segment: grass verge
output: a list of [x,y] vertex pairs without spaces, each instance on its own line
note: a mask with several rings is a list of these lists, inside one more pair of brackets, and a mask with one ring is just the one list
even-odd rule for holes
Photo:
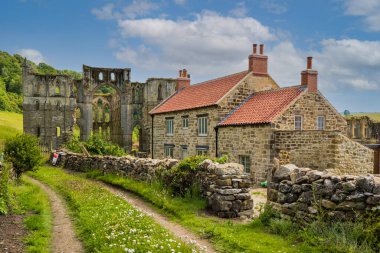
[[188,252],[192,252],[192,248],[176,239],[150,217],[137,210],[119,197],[115,196],[108,191],[97,184],[79,176],[68,174],[59,168],[43,167],[37,171],[28,173],[32,176],[44,182],[61,194],[67,202],[72,215],[75,219],[75,224],[79,237],[83,242],[87,252]]
[[109,174],[103,175],[97,171],[86,173],[87,177],[95,179],[118,186],[135,193],[151,203],[161,211],[177,222],[181,224],[205,238],[209,238],[220,252],[317,252],[312,248],[304,244],[292,244],[281,236],[270,234],[259,220],[248,224],[234,223],[230,221],[226,221],[205,215],[200,210],[204,209],[206,205],[205,201],[197,198],[182,198],[170,196],[157,182],[151,184],[143,182],[139,182],[131,179]]
[[24,221],[28,234],[24,239],[26,246],[26,251],[29,252],[42,252],[40,253],[50,252],[50,246],[52,226],[52,215],[48,197],[43,190],[33,184],[26,178],[22,176],[21,183],[16,184],[12,183],[9,190],[10,196],[10,200],[11,212],[15,214],[26,214]]

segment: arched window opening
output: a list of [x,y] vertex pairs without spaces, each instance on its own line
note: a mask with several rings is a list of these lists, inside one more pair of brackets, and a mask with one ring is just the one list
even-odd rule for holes
[[115,73],[112,72],[111,75],[111,81],[115,81]]
[[162,86],[163,85],[159,84],[158,89],[158,95],[157,100],[162,100],[163,99],[162,94]]
[[40,104],[38,100],[36,100],[36,105],[35,106],[36,110],[39,110],[40,108]]
[[141,127],[138,125],[137,125],[133,128],[132,135],[132,149],[138,151],[140,148],[141,130]]
[[56,127],[56,137],[60,137],[61,135],[61,131],[60,127]]
[[136,103],[135,99],[135,95],[136,91],[134,86],[132,89],[132,103]]
[[104,73],[100,72],[98,77],[101,82],[103,79],[103,74]]
[[106,123],[110,122],[110,115],[111,117],[110,113],[110,109],[107,105],[104,110],[105,116],[104,114],[104,119]]
[[41,133],[41,130],[39,126],[37,128],[37,137],[40,137]]
[[55,87],[55,93],[56,95],[60,95],[61,93],[60,85],[58,83]]
[[139,103],[140,101],[140,90],[137,86],[136,88],[134,96],[135,95],[134,101],[136,102],[134,103]]

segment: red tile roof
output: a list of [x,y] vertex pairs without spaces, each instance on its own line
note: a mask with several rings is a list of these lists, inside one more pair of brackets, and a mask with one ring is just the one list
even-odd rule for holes
[[250,72],[244,71],[238,73],[215,79],[189,86],[184,89],[179,91],[170,97],[151,111],[150,110],[150,114],[155,114],[199,108],[214,105],[229,91]]
[[234,125],[250,124],[265,123],[270,123],[280,113],[293,101],[304,91],[304,87],[300,86],[294,86],[292,87],[282,88],[274,90],[259,92],[253,94],[249,97],[239,106],[228,115],[218,124],[219,126]]

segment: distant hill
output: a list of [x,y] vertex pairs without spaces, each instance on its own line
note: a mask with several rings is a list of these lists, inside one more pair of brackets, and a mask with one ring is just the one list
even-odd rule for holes
[[374,122],[376,123],[380,122],[380,113],[366,113],[363,112],[359,113],[354,113],[346,115],[344,116],[349,119],[352,118],[358,118],[367,116],[370,119]]
[[[23,57],[17,54],[12,55],[6,52],[0,51],[0,111],[22,112],[22,65],[24,61]],[[41,63],[37,65],[29,60],[28,62],[33,68],[35,72],[42,74],[64,74],[69,75],[77,79],[81,77],[81,73],[76,72],[71,70],[58,70],[51,66],[45,63]]]

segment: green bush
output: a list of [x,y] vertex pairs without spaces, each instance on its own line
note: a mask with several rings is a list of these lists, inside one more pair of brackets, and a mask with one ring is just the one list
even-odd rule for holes
[[161,177],[164,185],[170,189],[174,195],[179,195],[183,196],[189,192],[193,184],[199,183],[198,174],[198,164],[208,158],[204,156],[191,156],[193,157],[188,157],[179,162],[176,166],[173,167],[169,170],[163,171]]
[[4,150],[5,158],[8,162],[12,163],[15,173],[17,179],[19,179],[22,173],[27,171],[34,170],[37,166],[41,164],[42,160],[42,157],[39,149],[37,137],[31,135],[25,134],[17,134],[17,135],[6,140],[5,146]]
[[5,164],[1,167],[0,165],[0,215],[3,214],[7,214],[8,210],[9,194],[8,190],[9,188],[10,168],[8,164]]
[[[82,143],[89,153],[93,154],[94,155],[106,155],[121,156],[126,155],[126,153],[123,148],[109,141],[105,140],[102,136],[98,134],[93,134],[87,141],[83,142]],[[78,137],[73,136],[72,139],[64,144],[64,147],[73,152],[77,153],[81,153],[82,151],[81,147],[80,146],[81,142],[79,141]]]
[[279,213],[275,210],[274,210],[272,206],[268,204],[266,204],[261,208],[264,209],[259,211],[261,211],[259,217],[260,222],[264,225],[267,226],[268,226],[271,224],[272,220],[279,218]]

